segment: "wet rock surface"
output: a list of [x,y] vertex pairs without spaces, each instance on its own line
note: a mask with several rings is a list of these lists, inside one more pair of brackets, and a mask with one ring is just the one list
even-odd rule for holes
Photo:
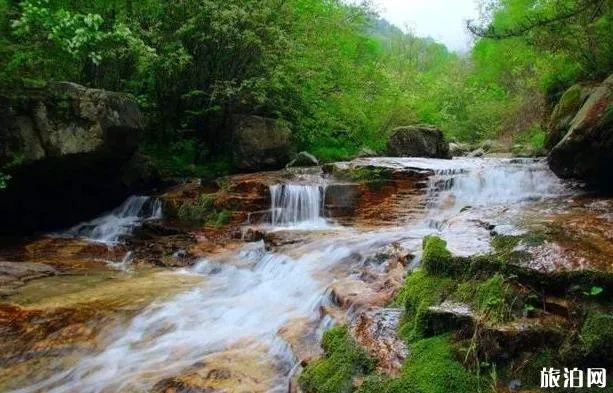
[[24,285],[28,281],[34,280],[40,278],[56,275],[59,271],[48,265],[39,263],[25,262],[12,262],[0,261],[0,297],[9,295],[15,293],[16,289]]

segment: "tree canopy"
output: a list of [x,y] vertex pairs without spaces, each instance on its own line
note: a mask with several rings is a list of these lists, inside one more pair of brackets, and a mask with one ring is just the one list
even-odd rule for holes
[[468,22],[468,27],[476,36],[475,46],[469,54],[450,53],[444,45],[400,29],[379,18],[367,3],[356,5],[337,0],[191,0],[174,1],[150,0],[135,2],[131,0],[0,0],[0,85],[12,87],[35,85],[50,80],[69,80],[92,87],[133,93],[150,120],[143,144],[152,154],[171,157],[177,168],[219,160],[227,154],[231,137],[229,123],[234,114],[256,114],[287,121],[297,145],[327,160],[347,158],[363,148],[381,150],[392,128],[413,123],[428,123],[441,126],[450,139],[472,142],[489,138],[526,138],[538,144],[542,138],[541,119],[560,92],[578,81],[596,80],[613,71],[612,0],[483,0],[484,15],[480,22]]

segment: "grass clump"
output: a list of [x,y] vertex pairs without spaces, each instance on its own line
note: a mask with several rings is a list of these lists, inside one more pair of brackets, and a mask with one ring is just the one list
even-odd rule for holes
[[215,207],[216,194],[203,194],[198,197],[196,201],[184,202],[178,211],[178,217],[183,221],[191,223],[206,223],[206,224],[219,227],[220,226],[227,225],[231,219],[231,214],[225,210],[220,210]]
[[376,361],[372,358],[354,342],[350,335],[347,327],[334,327],[324,334],[322,345],[325,353],[324,358],[316,361],[306,367],[299,380],[300,385],[304,393],[348,393],[353,391],[353,377],[367,375],[373,373],[376,367]]
[[479,312],[487,317],[486,319],[491,322],[503,322],[511,319],[514,304],[517,298],[510,287],[506,282],[502,275],[496,273],[493,277],[477,286],[473,303]]

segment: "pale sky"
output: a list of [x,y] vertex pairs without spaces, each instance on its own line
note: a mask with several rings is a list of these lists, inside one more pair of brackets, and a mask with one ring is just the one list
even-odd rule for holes
[[469,33],[465,30],[465,20],[478,18],[478,5],[477,0],[373,0],[382,17],[404,30],[406,24],[412,29],[417,36],[429,36],[445,44],[450,50],[461,51],[466,51],[470,48],[471,40]]

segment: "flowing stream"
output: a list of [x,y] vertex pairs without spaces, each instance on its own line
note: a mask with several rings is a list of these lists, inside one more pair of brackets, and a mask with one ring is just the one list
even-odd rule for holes
[[[478,160],[370,159],[373,164],[405,168],[429,169],[434,171],[427,184],[427,206],[422,218],[391,229],[362,231],[358,228],[339,228],[322,217],[326,188],[321,183],[271,186],[271,225],[287,229],[302,229],[311,234],[325,228],[325,236],[305,236],[302,242],[268,252],[262,242],[246,244],[241,251],[213,260],[202,260],[193,267],[176,273],[202,277],[202,285],[166,301],[155,303],[106,338],[104,350],[83,357],[72,367],[14,392],[79,392],[84,393],[149,391],[159,381],[177,374],[200,362],[218,359],[219,354],[238,348],[242,351],[258,354],[259,361],[270,365],[275,371],[267,382],[270,392],[286,392],[296,360],[285,337],[279,331],[295,320],[314,326],[317,336],[331,324],[331,318],[322,313],[322,307],[330,304],[330,287],[344,280],[359,281],[361,274],[373,264],[368,255],[396,241],[419,257],[421,240],[426,234],[437,233],[448,240],[451,250],[462,255],[484,252],[489,249],[489,230],[479,224],[479,220],[492,220],[501,225],[512,225],[521,206],[539,201],[554,200],[570,192],[548,169],[543,162],[494,159]],[[146,217],[157,217],[160,213],[156,204],[135,196],[111,214],[69,230],[71,234],[114,243],[137,222]]]
[[162,208],[161,201],[147,196],[131,196],[120,206],[107,214],[88,222],[82,223],[58,235],[59,236],[75,237],[111,245],[116,244],[120,241],[122,237],[131,233],[133,229],[145,220],[158,219],[162,218]]

